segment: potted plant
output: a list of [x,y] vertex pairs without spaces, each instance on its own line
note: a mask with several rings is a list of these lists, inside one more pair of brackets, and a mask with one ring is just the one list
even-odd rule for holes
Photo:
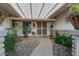
[[71,22],[75,29],[79,29],[79,22],[78,24],[79,20],[79,4],[75,3],[73,4],[69,4],[69,8],[70,6],[69,11],[68,17],[67,17],[70,22]]
[[79,4],[75,3],[73,4],[69,4],[69,8],[70,6],[69,11],[69,16],[72,16],[79,17]]

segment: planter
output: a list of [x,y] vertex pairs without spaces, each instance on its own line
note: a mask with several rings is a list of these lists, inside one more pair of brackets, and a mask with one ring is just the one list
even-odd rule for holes
[[75,29],[79,29],[79,16],[69,16],[68,18],[70,22],[71,22]]
[[68,18],[74,27],[75,29],[79,29],[79,4],[77,3],[73,3],[75,4],[69,4],[69,8],[70,6],[69,11]]

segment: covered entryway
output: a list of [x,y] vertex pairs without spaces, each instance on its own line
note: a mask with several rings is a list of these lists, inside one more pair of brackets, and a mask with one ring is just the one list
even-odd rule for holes
[[44,19],[46,20],[45,22],[43,18],[43,20],[38,21],[40,20],[33,20],[31,19],[30,21],[26,19],[25,18],[25,22],[23,19],[19,20],[16,20],[19,18],[14,19],[13,17],[12,22],[12,27],[15,27],[17,30],[17,34],[20,36],[24,36],[24,34],[28,34],[28,36],[49,36],[51,32],[51,29],[53,29],[53,23],[57,20],[53,19],[48,19],[50,20]]

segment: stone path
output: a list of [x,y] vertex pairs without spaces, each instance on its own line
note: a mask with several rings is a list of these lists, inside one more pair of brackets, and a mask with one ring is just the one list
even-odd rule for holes
[[41,42],[40,43],[35,49],[32,53],[31,56],[53,56],[52,49],[52,40],[48,39],[41,39]]
[[40,40],[35,39],[31,39],[29,40],[23,40],[18,42],[15,47],[15,53],[12,55],[17,56],[30,56],[32,52],[37,46],[40,42]]

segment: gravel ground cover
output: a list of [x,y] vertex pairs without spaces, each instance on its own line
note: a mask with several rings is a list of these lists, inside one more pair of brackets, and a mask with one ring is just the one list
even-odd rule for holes
[[71,53],[73,51],[65,46],[59,44],[53,43],[53,55],[56,56],[71,56]]

